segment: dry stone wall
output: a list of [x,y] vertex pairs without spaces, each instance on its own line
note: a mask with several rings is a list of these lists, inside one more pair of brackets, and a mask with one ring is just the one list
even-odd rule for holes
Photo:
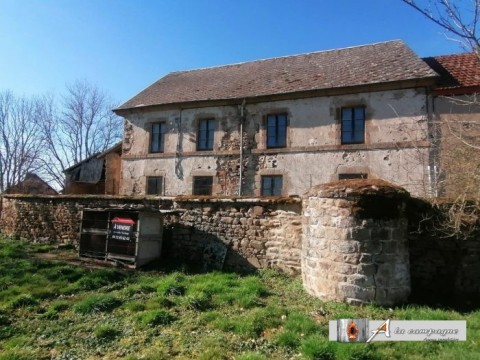
[[178,206],[185,210],[181,215],[172,217],[169,221],[171,229],[173,253],[177,255],[180,261],[198,266],[209,266],[205,258],[205,249],[210,249],[213,244],[217,244],[221,253],[222,245],[228,248],[224,260],[226,268],[231,268],[247,270],[257,268],[275,268],[291,274],[300,274],[301,232],[301,204],[299,199],[262,200],[258,199],[248,199],[232,201],[219,200],[210,198],[200,199],[187,199],[177,199]]
[[[241,270],[270,267],[292,274],[300,274],[301,228],[301,200],[294,198],[266,199],[224,198],[143,198],[108,196],[47,196],[5,195],[2,199],[0,230],[4,235],[40,242],[58,243],[78,245],[81,215],[82,209],[103,208],[117,208],[139,210],[178,210],[178,215],[167,215],[165,223],[167,229],[164,240],[164,254],[166,259],[197,268],[207,270],[211,268]],[[216,260],[212,264],[212,255]]]
[[148,199],[107,196],[87,195],[32,196],[28,195],[5,195],[0,198],[1,203],[0,210],[0,232],[4,235],[39,242],[78,245],[81,216],[82,209],[109,208],[120,208],[137,210],[152,209],[170,209],[174,203],[169,198],[161,201]]

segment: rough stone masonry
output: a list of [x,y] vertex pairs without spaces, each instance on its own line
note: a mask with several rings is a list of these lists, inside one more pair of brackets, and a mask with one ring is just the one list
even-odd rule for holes
[[302,276],[305,290],[325,301],[335,300],[358,304],[363,303],[375,303],[383,305],[390,305],[406,301],[410,293],[410,273],[407,231],[407,221],[404,215],[405,201],[409,196],[405,190],[380,180],[357,181],[329,183],[312,188],[303,198],[303,212],[304,218],[302,252]]

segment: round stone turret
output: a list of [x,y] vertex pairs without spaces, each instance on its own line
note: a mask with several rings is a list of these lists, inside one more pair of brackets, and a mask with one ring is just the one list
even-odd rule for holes
[[407,233],[407,222],[404,212],[409,193],[402,188],[381,180],[345,180],[316,186],[303,196],[302,279],[307,292],[326,301],[343,301],[356,304],[373,303],[388,306],[406,301],[410,292],[410,275]]

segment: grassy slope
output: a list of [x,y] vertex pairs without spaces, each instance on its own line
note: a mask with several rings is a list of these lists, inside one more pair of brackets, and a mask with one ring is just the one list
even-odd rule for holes
[[[31,252],[49,250],[44,247],[32,246],[18,241],[0,240],[0,359],[172,359],[358,359],[480,359],[480,311],[462,314],[458,312],[411,306],[391,310],[373,306],[353,307],[338,303],[324,303],[305,294],[299,279],[293,279],[271,271],[262,271],[255,275],[245,276],[229,273],[187,274],[180,272],[125,272],[108,269],[92,270],[34,259],[29,256]],[[342,318],[364,318],[373,319],[468,319],[467,343],[407,343],[341,344],[328,342],[328,320]]]

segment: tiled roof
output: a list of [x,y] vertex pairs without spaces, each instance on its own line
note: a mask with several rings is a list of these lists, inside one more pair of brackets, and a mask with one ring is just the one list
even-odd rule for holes
[[435,71],[441,75],[437,90],[457,90],[457,92],[462,90],[468,93],[470,91],[477,91],[480,86],[480,62],[475,53],[464,53],[462,54],[457,54],[434,57],[424,59]]
[[162,78],[119,107],[120,109],[198,101],[237,99],[327,89],[428,78],[438,75],[420,59],[416,55],[406,44],[399,40],[385,42],[348,48],[296,55],[195,70],[176,72],[171,73]]

